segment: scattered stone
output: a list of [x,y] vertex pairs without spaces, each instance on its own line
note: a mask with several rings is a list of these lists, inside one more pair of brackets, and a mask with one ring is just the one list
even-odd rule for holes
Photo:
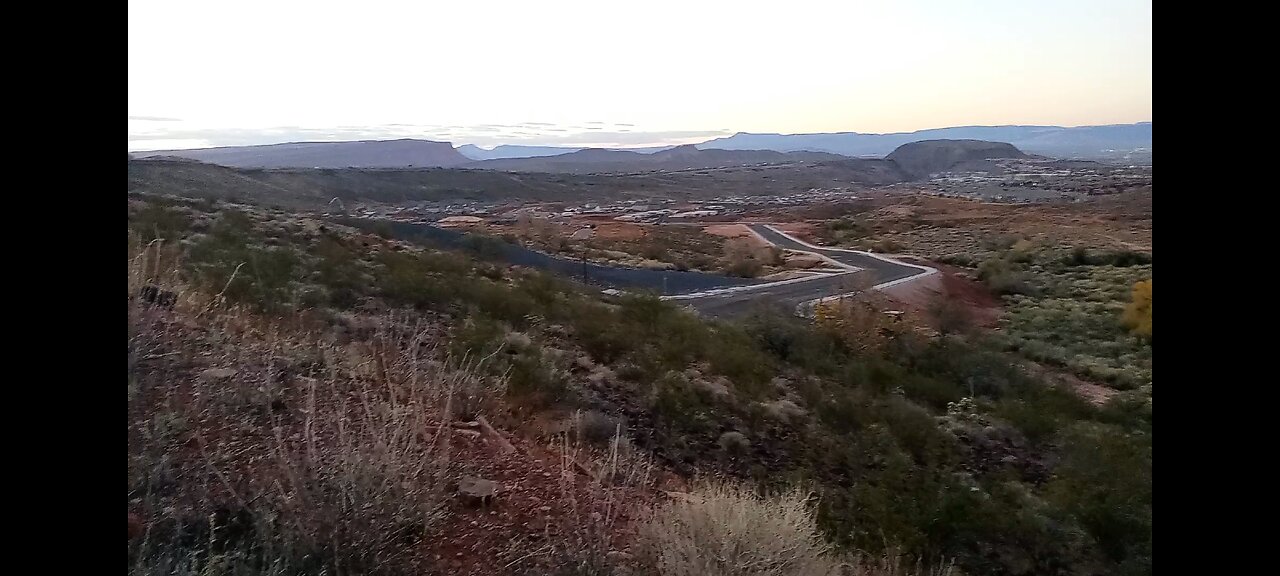
[[146,285],[141,288],[139,292],[139,296],[143,302],[152,305],[167,309],[171,309],[177,301],[177,294],[173,291],[161,289],[154,285]]
[[627,561],[631,559],[632,555],[623,551],[610,551],[606,554],[606,558],[612,563],[617,563]]
[[701,392],[716,398],[727,398],[730,394],[727,380],[723,378],[718,378],[713,381],[700,378],[691,380],[692,385]]
[[530,337],[520,332],[511,332],[506,335],[505,340],[506,344],[514,350],[517,351],[522,351],[528,348],[532,345],[532,341]]
[[805,410],[790,400],[782,399],[761,404],[765,412],[772,418],[785,422],[790,422],[802,418],[807,414]]
[[465,476],[458,482],[458,493],[469,506],[480,506],[490,504],[499,492],[501,488],[499,484],[493,481],[471,476]]
[[237,374],[237,370],[229,368],[212,368],[202,371],[198,376],[198,381],[202,383],[210,383],[222,381],[232,378]]
[[615,380],[614,372],[606,366],[598,366],[588,374],[587,378],[592,384],[599,385],[604,383],[611,382]]

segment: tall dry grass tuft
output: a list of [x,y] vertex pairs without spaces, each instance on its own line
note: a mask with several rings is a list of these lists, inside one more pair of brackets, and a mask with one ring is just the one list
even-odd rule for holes
[[661,505],[640,529],[641,553],[662,576],[833,576],[841,574],[842,565],[824,541],[809,510],[809,497],[797,489],[769,498],[762,497],[747,489],[732,483],[713,481],[683,499]]
[[[130,510],[142,516],[148,529],[129,545],[130,574],[371,574],[421,571],[424,560],[414,555],[445,515],[446,489],[453,467],[447,425],[461,390],[467,392],[466,402],[486,402],[481,396],[502,391],[501,378],[492,377],[481,362],[453,361],[437,346],[432,327],[395,314],[381,316],[369,339],[341,346],[289,319],[267,319],[203,295],[184,291],[180,274],[159,241],[130,250]],[[135,296],[147,284],[185,295],[171,308],[156,307]]]
[[555,436],[551,449],[560,456],[559,495],[557,501],[567,508],[554,527],[548,524],[547,533],[538,538],[513,541],[499,554],[505,562],[504,568],[515,574],[569,576],[607,576],[626,573],[620,570],[618,563],[623,556],[617,548],[629,544],[617,540],[619,523],[626,505],[622,493],[630,488],[652,486],[652,460],[632,447],[619,422],[615,423],[613,435],[605,447],[590,446],[578,430],[569,430]]
[[796,488],[770,497],[764,497],[740,485],[723,481],[709,481],[691,493],[658,507],[639,530],[638,543],[641,560],[655,573],[666,576],[953,576],[952,564],[945,564],[927,571],[917,562],[913,567],[896,554],[890,553],[877,557],[839,554],[825,542],[810,511],[811,499],[808,493]]
[[370,573],[394,565],[408,544],[423,538],[443,517],[451,458],[446,428],[438,426],[449,409],[452,392],[458,383],[476,376],[432,361],[434,350],[426,346],[421,333],[382,325],[367,356],[330,360],[328,378],[306,378],[302,427],[273,426],[271,446],[278,474],[270,487],[262,486],[263,494],[279,497],[281,526],[306,549],[331,552],[336,568]]

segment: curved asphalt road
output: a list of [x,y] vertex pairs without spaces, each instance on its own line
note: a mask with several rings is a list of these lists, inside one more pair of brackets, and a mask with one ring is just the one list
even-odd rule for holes
[[936,272],[933,268],[902,263],[863,252],[813,246],[764,224],[747,224],[751,230],[765,240],[781,248],[818,254],[833,260],[850,271],[841,273],[818,276],[800,281],[740,287],[730,291],[677,298],[679,302],[690,306],[702,314],[714,316],[733,316],[745,314],[762,305],[782,305],[788,310],[799,310],[802,305],[820,299],[857,291],[859,285],[866,286],[868,281],[865,276],[870,274],[874,289],[883,288]]
[[[585,273],[587,283],[606,287],[648,290],[662,294],[680,294],[760,284],[766,281],[758,279],[733,277],[705,272],[639,269],[590,263],[552,256],[503,242],[491,244],[492,255],[512,264],[539,268],[572,278],[582,279]],[[399,238],[454,249],[467,249],[469,236],[461,231],[441,228],[433,225],[383,220],[375,220],[386,224]],[[339,220],[344,223],[358,222],[358,219]]]
[[805,243],[770,226],[761,224],[748,224],[747,226],[755,233],[767,241],[781,248],[819,254],[846,265],[871,272],[875,279],[875,287],[880,288],[891,282],[897,281],[932,272],[929,268],[907,264],[872,255],[866,252],[838,249],[824,248]]

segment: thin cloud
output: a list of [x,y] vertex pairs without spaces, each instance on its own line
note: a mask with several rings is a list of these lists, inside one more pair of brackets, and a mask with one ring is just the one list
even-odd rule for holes
[[135,121],[160,122],[179,122],[183,120],[177,118],[154,116],[140,116],[130,115],[127,119]]
[[507,143],[573,147],[657,146],[698,142],[731,134],[729,130],[695,131],[641,131],[625,128],[608,128],[601,126],[560,126],[550,125],[537,127],[494,124],[465,126],[394,124],[313,128],[286,126],[252,129],[230,128],[202,128],[158,124],[132,128],[128,136],[130,151],[145,151],[182,148],[256,145],[289,142],[384,140],[408,138],[450,142],[455,145],[468,144],[491,146]]

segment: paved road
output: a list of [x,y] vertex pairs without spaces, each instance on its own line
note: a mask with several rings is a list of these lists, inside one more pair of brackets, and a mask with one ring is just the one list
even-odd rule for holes
[[[748,224],[751,230],[766,240],[783,248],[821,254],[843,265],[848,271],[779,283],[755,279],[734,278],[711,273],[644,270],[588,263],[585,267],[589,284],[628,289],[645,289],[677,298],[677,303],[691,306],[702,314],[721,317],[745,315],[760,305],[779,306],[794,312],[799,305],[818,299],[852,292],[873,282],[879,287],[932,272],[932,270],[880,259],[863,253],[810,246],[762,224]],[[581,278],[584,267],[581,262],[551,256],[504,243],[491,246],[499,258],[515,264],[542,268],[562,275]],[[385,221],[399,237],[450,248],[466,248],[469,244],[465,234],[428,225]],[[718,290],[722,292],[698,297],[703,292]]]
[[[660,294],[671,295],[764,283],[761,279],[731,277],[718,274],[690,271],[664,271],[611,266],[589,263],[584,265],[581,261],[552,256],[502,242],[496,242],[489,247],[493,256],[514,264],[538,268],[581,280],[585,270],[587,282],[594,285],[614,288],[651,291]],[[475,248],[469,241],[469,235],[456,230],[445,229],[430,225],[381,220],[399,237],[435,246],[456,249]]]
[[784,234],[769,226],[761,224],[749,224],[748,227],[767,241],[782,248],[817,253],[835,260],[841,263],[871,272],[876,286],[882,284],[923,274],[928,271],[920,267],[907,265],[875,257],[862,252],[837,249],[823,248],[803,243],[792,237]]
[[758,287],[744,287],[732,292],[678,300],[680,304],[689,305],[702,314],[714,316],[737,316],[749,313],[766,302],[782,306],[789,310],[796,310],[801,305],[818,299],[852,292],[869,285],[879,289],[935,272],[930,268],[905,264],[859,252],[811,246],[763,224],[747,224],[750,229],[765,240],[782,248],[820,254],[854,270],[843,273],[817,277],[799,282],[777,285],[764,284]]
[[691,306],[701,314],[720,317],[740,316],[748,314],[759,307],[776,306],[793,313],[800,304],[816,299],[854,291],[858,276],[866,272],[845,272],[843,273],[815,277],[798,283],[761,287],[730,294],[715,295],[679,300],[674,300],[675,304]]

